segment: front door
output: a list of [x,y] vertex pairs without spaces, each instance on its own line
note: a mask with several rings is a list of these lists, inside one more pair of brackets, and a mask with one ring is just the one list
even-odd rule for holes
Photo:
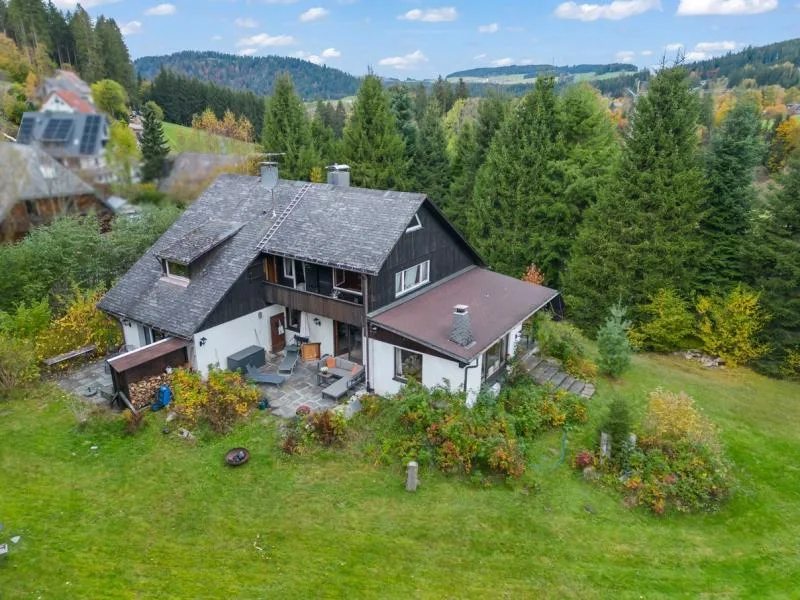
[[270,323],[272,352],[277,353],[285,348],[285,317],[283,313],[271,316]]
[[347,324],[342,322],[334,321],[335,334],[334,340],[335,356],[347,355],[350,360],[363,364],[362,337],[362,332],[360,327]]

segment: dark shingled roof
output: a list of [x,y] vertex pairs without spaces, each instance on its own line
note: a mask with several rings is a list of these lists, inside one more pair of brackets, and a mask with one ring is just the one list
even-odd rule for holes
[[[463,363],[470,362],[512,328],[532,315],[560,294],[556,290],[531,284],[481,268],[470,268],[465,271],[432,287],[423,288],[415,297],[377,312],[370,316],[370,320],[385,329],[436,350]],[[450,340],[453,311],[456,304],[463,304],[468,306],[475,343],[465,347]]]
[[[251,262],[259,255],[258,245],[264,238],[273,222],[273,203],[270,192],[262,187],[258,177],[226,174],[220,176],[99,302],[99,307],[104,311],[142,323],[186,340],[194,334]],[[377,274],[411,219],[425,199],[425,195],[332,186],[328,184],[313,184],[270,239],[266,251],[365,273]],[[198,273],[193,271],[189,284],[185,287],[163,280],[159,257],[183,260],[204,252],[208,253]],[[300,182],[280,180],[274,191],[274,213],[279,217],[304,184]],[[209,239],[197,233],[212,230],[222,221],[231,226],[242,222],[241,227],[211,250],[195,239]]]
[[267,252],[333,267],[377,275],[386,259],[425,199],[425,194],[374,190],[350,187],[336,187],[325,184],[312,186],[264,247]]
[[210,220],[191,231],[168,247],[158,253],[158,257],[184,265],[189,265],[193,261],[205,254],[232,236],[243,227],[243,223],[233,223],[226,221]]

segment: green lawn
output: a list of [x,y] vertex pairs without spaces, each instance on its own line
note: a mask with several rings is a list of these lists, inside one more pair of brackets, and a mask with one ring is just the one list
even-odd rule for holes
[[257,145],[207,133],[206,131],[198,130],[175,124],[163,122],[163,126],[165,135],[171,151],[175,153],[190,152],[202,153],[251,154],[259,151]]
[[[119,436],[119,426],[99,423],[80,433],[59,394],[46,387],[31,397],[0,404],[0,522],[5,524],[0,541],[17,533],[23,538],[0,567],[0,598],[462,598],[797,598],[800,551],[800,385],[766,380],[748,371],[708,371],[676,358],[641,356],[621,385],[600,384],[591,414],[596,421],[612,394],[624,394],[642,405],[645,393],[657,385],[690,392],[718,426],[738,467],[742,488],[720,514],[661,518],[623,508],[616,492],[589,484],[558,461],[559,435],[555,431],[537,443],[536,489],[476,488],[463,480],[423,472],[423,487],[414,495],[402,491],[402,468],[377,467],[346,451],[287,458],[277,450],[276,421],[260,413],[228,437],[191,445],[160,432],[163,414],[151,415],[148,427],[136,438]],[[251,463],[237,470],[221,466],[222,451],[240,443],[252,449]],[[591,426],[570,435],[570,453],[580,447]]]

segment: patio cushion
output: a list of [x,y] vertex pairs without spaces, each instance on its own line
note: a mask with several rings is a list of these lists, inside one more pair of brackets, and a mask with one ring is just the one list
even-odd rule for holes
[[328,356],[326,359],[325,364],[329,369],[337,367],[336,366],[336,358],[332,356]]

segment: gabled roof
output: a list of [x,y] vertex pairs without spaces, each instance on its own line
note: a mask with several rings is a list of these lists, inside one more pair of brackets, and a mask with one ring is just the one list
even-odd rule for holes
[[190,231],[171,245],[159,252],[158,256],[169,261],[184,265],[189,265],[195,260],[208,252],[228,239],[241,229],[244,224],[225,221],[210,220]]
[[376,275],[410,222],[425,200],[425,194],[377,190],[349,187],[338,187],[327,184],[313,184],[263,249],[268,252],[328,266]]
[[68,169],[64,167],[44,152],[36,147],[10,143],[0,143],[0,163],[3,167],[0,172],[0,221],[8,209],[19,201],[46,198],[55,198],[96,194],[93,189]]
[[94,106],[74,92],[70,90],[63,89],[59,89],[52,92],[50,96],[55,95],[59,97],[69,106],[79,113],[88,114],[93,114],[97,112]]
[[[531,284],[482,268],[472,267],[460,273],[424,289],[409,299],[387,307],[370,315],[370,321],[389,331],[419,343],[463,363],[470,362],[514,327],[548,304],[559,295],[558,291],[545,287]],[[454,305],[467,305],[470,316],[474,343],[466,347],[450,340]]]
[[104,115],[94,114],[46,112],[25,112],[17,134],[17,142],[21,144],[37,143],[53,157],[58,158],[73,156],[91,156],[101,153],[109,137],[107,120]]

